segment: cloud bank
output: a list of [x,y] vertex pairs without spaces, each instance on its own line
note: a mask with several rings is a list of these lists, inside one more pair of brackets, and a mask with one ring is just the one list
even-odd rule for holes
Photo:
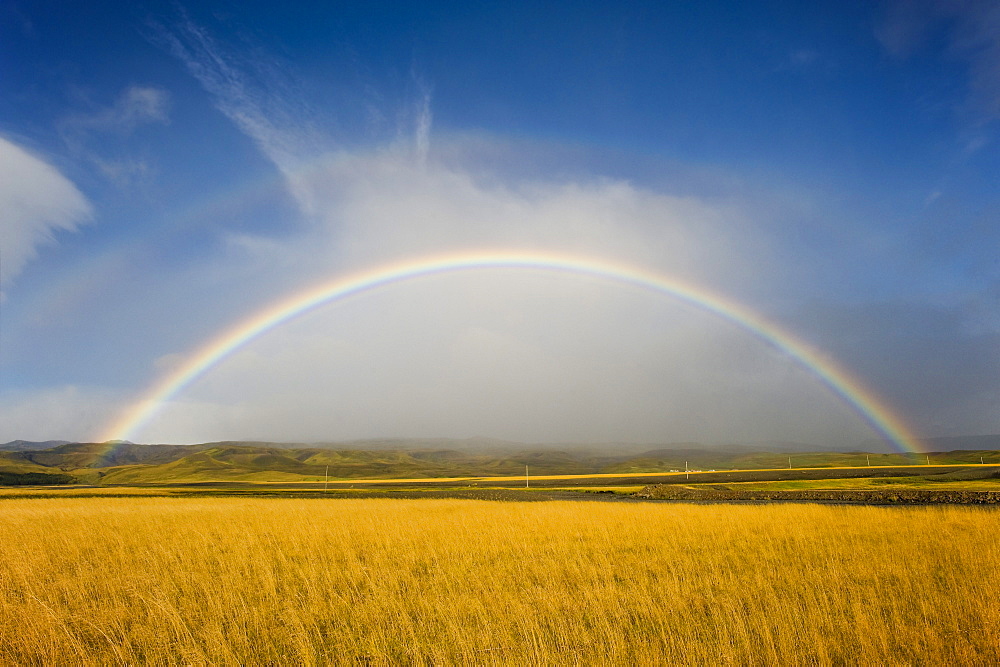
[[86,441],[82,434],[95,433],[114,416],[121,404],[121,397],[99,387],[82,387],[67,385],[0,396],[0,412],[3,416],[2,435],[0,439],[7,441],[18,439],[41,441],[79,438]]
[[[438,277],[398,285],[324,309],[273,331],[238,351],[173,400],[135,439],[174,442],[234,438],[311,441],[379,437],[491,436],[529,442],[798,440],[836,444],[870,438],[872,433],[810,374],[743,330],[660,296],[637,292],[602,281],[528,272],[491,271]],[[480,164],[423,158],[404,143],[375,150],[331,153],[295,175],[313,207],[312,225],[298,234],[276,238],[242,235],[230,238],[230,262],[255,267],[257,286],[274,277],[306,287],[336,275],[416,256],[497,248],[563,252],[602,257],[656,270],[699,285],[731,285],[754,272],[762,252],[736,212],[695,198],[663,194],[616,179],[547,180],[487,172]],[[241,287],[253,292],[254,279]]]

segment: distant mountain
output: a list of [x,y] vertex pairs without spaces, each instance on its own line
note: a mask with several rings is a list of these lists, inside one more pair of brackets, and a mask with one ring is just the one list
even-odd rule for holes
[[57,440],[43,441],[39,442],[22,440],[15,440],[0,445],[0,451],[25,451],[44,450],[66,444],[70,444],[70,441]]
[[374,451],[392,450],[425,450],[446,449],[458,452],[473,453],[491,453],[515,451],[536,447],[522,442],[480,437],[459,439],[455,438],[391,438],[330,442],[318,442],[298,445],[296,446],[326,449]]

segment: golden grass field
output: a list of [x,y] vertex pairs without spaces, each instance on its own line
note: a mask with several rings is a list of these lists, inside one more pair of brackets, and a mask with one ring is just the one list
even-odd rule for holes
[[722,664],[996,664],[1000,637],[1000,512],[959,506],[898,508],[793,504],[759,505],[706,505],[580,501],[513,503],[457,500],[153,498],[5,499],[0,505],[0,664]]

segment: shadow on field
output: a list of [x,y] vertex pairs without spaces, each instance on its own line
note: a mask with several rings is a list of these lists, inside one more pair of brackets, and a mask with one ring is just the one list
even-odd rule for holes
[[[1000,467],[991,466],[957,469],[951,466],[906,466],[878,468],[828,468],[740,471],[711,471],[647,476],[585,477],[548,479],[530,478],[530,488],[524,488],[524,479],[430,479],[399,481],[386,480],[310,482],[274,482],[212,481],[133,485],[23,486],[0,495],[0,499],[55,497],[253,497],[339,499],[362,498],[423,499],[466,499],[527,502],[557,500],[629,502],[763,503],[786,502],[893,505],[934,504],[1000,505],[1000,483],[997,490],[955,489],[956,483],[1000,479]],[[886,488],[839,489],[803,488],[797,489],[737,488],[743,482],[777,482],[814,481],[874,478]],[[932,487],[934,482],[948,482],[948,488],[906,488],[913,484]]]

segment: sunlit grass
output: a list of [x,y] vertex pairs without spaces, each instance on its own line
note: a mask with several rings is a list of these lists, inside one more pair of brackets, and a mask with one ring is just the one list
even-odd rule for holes
[[70,497],[84,494],[88,496],[118,496],[122,495],[135,496],[157,496],[170,495],[174,491],[161,488],[127,487],[102,487],[67,485],[57,486],[24,486],[0,487],[0,499],[9,498],[44,497]]
[[993,575],[1000,558],[1000,512],[958,507],[896,508],[795,505],[740,506],[577,502],[511,503],[451,500],[362,500],[103,498],[7,500],[0,520],[0,664],[442,664],[484,663],[783,664],[988,664],[1000,645],[1000,581]]

